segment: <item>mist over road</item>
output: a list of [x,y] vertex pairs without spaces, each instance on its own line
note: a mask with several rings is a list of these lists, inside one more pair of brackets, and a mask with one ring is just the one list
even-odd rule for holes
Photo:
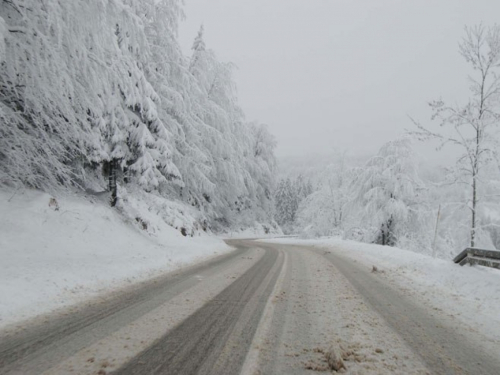
[[283,245],[243,240],[233,240],[227,242],[236,248],[234,252],[165,276],[71,310],[38,319],[21,327],[10,327],[0,335],[0,374],[239,374],[310,374],[333,370],[331,358],[341,359],[343,366],[340,371],[351,374],[500,374],[500,355],[483,343],[477,334],[450,325],[445,312],[429,311],[417,305],[402,291],[390,286],[376,273],[336,253],[334,249],[327,251],[300,246]]

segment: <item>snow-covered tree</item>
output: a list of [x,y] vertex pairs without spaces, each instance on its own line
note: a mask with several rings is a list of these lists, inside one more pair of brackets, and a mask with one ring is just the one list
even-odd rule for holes
[[0,9],[9,21],[8,54],[1,71],[3,112],[6,128],[1,127],[6,139],[19,141],[5,158],[10,174],[23,172],[22,176],[12,176],[38,187],[53,186],[82,180],[81,167],[87,163],[119,165],[137,177],[137,182],[147,189],[155,188],[162,181],[176,176],[176,170],[170,161],[167,135],[157,110],[160,99],[144,75],[143,66],[148,60],[149,48],[140,19],[131,11],[131,4],[111,1],[69,2],[24,0],[16,2],[3,2]]
[[362,227],[372,229],[374,242],[384,245],[395,246],[401,238],[412,229],[413,216],[417,214],[417,210],[424,186],[420,178],[411,145],[411,140],[406,138],[389,142],[382,147],[376,156],[370,159],[354,181],[353,188],[356,193],[353,203],[356,208],[360,210],[360,222]]
[[249,124],[251,135],[250,154],[243,154],[247,163],[246,169],[249,171],[249,175],[245,181],[248,190],[255,203],[256,208],[260,214],[260,221],[267,217],[272,217],[274,212],[274,207],[273,192],[275,188],[275,179],[277,164],[274,154],[274,150],[276,146],[276,141],[274,137],[268,130],[267,126],[260,124]]
[[348,168],[345,161],[345,156],[343,155],[336,160],[334,164],[328,166],[321,174],[317,190],[313,192],[309,186],[307,190],[312,192],[307,194],[305,199],[300,203],[297,215],[297,224],[301,231],[309,235],[314,235],[318,236],[340,234],[346,229],[345,226],[347,212],[346,208],[351,198],[351,182],[354,175],[352,168]]
[[288,178],[280,180],[277,186],[275,194],[275,206],[276,204],[275,218],[278,224],[283,227],[289,225],[293,224],[298,206],[298,204],[293,187],[292,186],[291,180]]
[[478,224],[478,205],[480,201],[479,190],[481,171],[493,157],[497,148],[494,135],[499,120],[498,103],[500,91],[500,78],[498,74],[500,59],[500,27],[496,26],[486,29],[482,25],[471,28],[466,28],[466,34],[460,45],[460,53],[476,74],[475,78],[470,77],[470,98],[467,103],[461,106],[450,106],[441,100],[430,103],[433,113],[432,119],[439,121],[441,130],[435,131],[430,130],[417,122],[418,131],[412,133],[422,140],[436,139],[441,142],[440,148],[448,144],[455,145],[462,150],[462,154],[458,159],[453,178],[457,184],[464,184],[470,190],[466,202],[471,214],[470,225],[470,246],[475,247]]
[[275,193],[275,217],[277,222],[285,232],[290,233],[294,232],[296,229],[296,222],[300,204],[312,193],[312,185],[310,180],[306,180],[300,173],[296,178],[292,179],[291,178],[281,179],[278,184]]
[[[5,48],[0,69],[0,173],[3,182],[22,183],[41,188],[54,188],[62,183],[69,184],[74,180],[75,173],[70,164],[83,156],[82,148],[90,139],[90,130],[87,118],[89,109],[95,104],[94,98],[85,95],[89,84],[77,72],[83,73],[94,62],[81,58],[86,52],[83,35],[77,33],[81,23],[76,23],[71,30],[68,24],[63,21],[63,17],[69,18],[70,23],[73,19],[73,11],[79,11],[83,17],[87,12],[89,7],[83,6],[78,10],[71,4],[57,4],[53,1],[45,2],[25,0],[12,2],[0,2],[0,17],[5,31],[1,33]],[[100,17],[92,17],[89,27],[97,25],[101,22]],[[88,77],[91,82],[95,76],[95,72]]]
[[232,76],[233,65],[219,61],[213,51],[206,48],[201,30],[194,44],[193,55],[189,58],[183,55],[177,40],[177,27],[182,14],[182,0],[92,0],[81,2],[50,0],[16,0],[0,2],[0,184],[24,184],[49,190],[74,185],[84,188],[101,184],[116,194],[117,185],[136,187],[168,199],[179,199],[197,208],[213,223],[229,225],[242,219],[272,221],[275,162],[273,153],[274,141],[265,128],[247,122],[237,100],[236,89]]

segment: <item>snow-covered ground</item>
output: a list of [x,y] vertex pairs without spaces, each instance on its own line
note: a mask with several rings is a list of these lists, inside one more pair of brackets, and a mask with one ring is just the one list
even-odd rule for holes
[[201,230],[193,231],[194,237],[185,237],[162,219],[160,211],[170,210],[169,215],[179,227],[184,226],[191,232],[190,223],[194,222],[188,207],[178,207],[172,206],[159,208],[157,202],[148,202],[128,197],[126,205],[116,210],[109,208],[104,198],[60,195],[50,206],[51,196],[43,192],[32,190],[0,190],[0,327],[59,307],[71,305],[109,290],[153,277],[163,272],[173,270],[189,263],[231,250],[221,239],[205,234]]
[[452,319],[456,319],[457,323],[466,325],[500,344],[500,271],[480,266],[459,266],[450,261],[443,260],[401,249],[342,240],[337,238],[331,238],[307,240],[288,238],[277,239],[267,239],[262,241],[286,244],[305,245],[334,250],[338,254],[351,259],[371,269],[375,266],[382,277],[421,304],[430,308],[443,311]]
[[286,237],[280,229],[272,228],[264,224],[256,223],[253,227],[241,230],[232,231],[221,235],[221,238],[228,239],[260,239],[269,238]]

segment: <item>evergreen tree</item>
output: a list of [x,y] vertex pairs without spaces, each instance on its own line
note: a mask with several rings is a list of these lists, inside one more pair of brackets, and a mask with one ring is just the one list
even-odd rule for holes
[[88,183],[100,183],[112,192],[112,205],[117,201],[117,185],[136,187],[167,199],[180,199],[197,208],[215,225],[231,225],[238,222],[267,221],[272,218],[275,165],[274,140],[263,126],[247,122],[238,103],[235,84],[232,78],[233,65],[219,61],[213,51],[205,47],[202,27],[193,45],[193,55],[189,58],[183,55],[177,40],[177,26],[182,13],[182,2],[178,0],[93,0],[82,2],[18,0],[0,2],[0,184],[24,184],[49,190],[76,185],[84,189]]

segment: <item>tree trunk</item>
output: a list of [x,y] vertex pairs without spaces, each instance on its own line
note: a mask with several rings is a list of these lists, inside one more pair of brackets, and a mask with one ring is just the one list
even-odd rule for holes
[[116,159],[112,159],[109,163],[109,168],[108,183],[109,191],[111,192],[110,203],[111,207],[112,207],[116,206],[117,200],[117,192],[116,173],[117,163]]
[[471,248],[475,248],[476,227],[476,217],[477,195],[477,177],[474,173],[473,177],[473,181],[472,186],[473,190],[472,195],[472,212],[471,231]]
[[[472,207],[471,230],[471,247],[474,248],[475,246],[476,230],[476,218],[477,196],[477,181],[479,169],[480,148],[481,138],[481,130],[478,124],[476,131],[476,146],[474,158],[472,165]],[[483,104],[481,104],[480,114],[479,121],[481,121],[483,108]],[[483,100],[483,95],[481,95],[481,100]]]
[[480,89],[480,105],[479,109],[478,122],[476,126],[475,152],[472,164],[472,207],[471,230],[471,247],[475,248],[476,230],[476,218],[477,196],[477,181],[480,165],[480,158],[481,154],[480,149],[482,142],[482,135],[481,131],[484,127],[483,120],[483,116],[485,112],[485,105],[486,101],[485,92],[485,86],[489,68],[484,69],[481,65],[482,79]]

